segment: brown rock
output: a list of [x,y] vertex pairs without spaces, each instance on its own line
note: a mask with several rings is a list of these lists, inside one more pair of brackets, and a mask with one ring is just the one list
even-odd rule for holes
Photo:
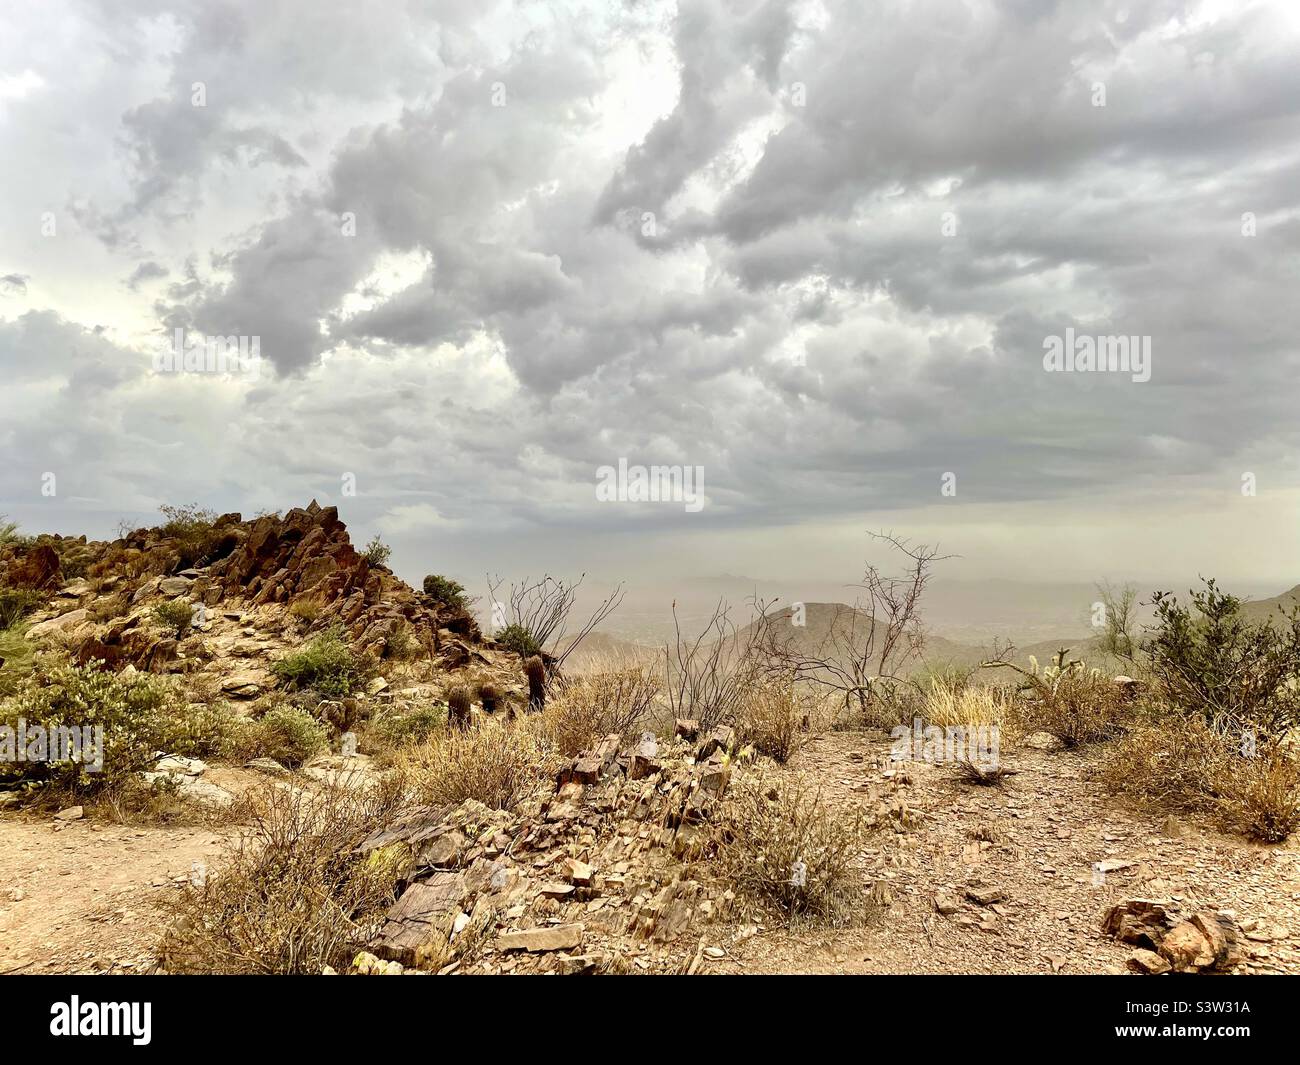
[[949,916],[960,911],[961,907],[961,901],[953,892],[941,890],[934,895],[934,908],[940,915]]
[[985,906],[1003,901],[1006,897],[1006,893],[1000,888],[990,885],[969,885],[965,891],[966,896],[972,901]]
[[1160,955],[1152,951],[1144,949],[1139,949],[1128,958],[1126,964],[1132,971],[1156,975],[1171,972],[1171,967],[1168,961]]
[[555,951],[573,951],[581,945],[583,934],[583,925],[574,923],[502,933],[495,942],[501,951],[525,951],[531,953],[539,953]]
[[1213,964],[1214,954],[1209,941],[1191,921],[1183,921],[1174,926],[1164,937],[1159,947],[1159,952],[1171,965],[1177,971],[1195,971]]

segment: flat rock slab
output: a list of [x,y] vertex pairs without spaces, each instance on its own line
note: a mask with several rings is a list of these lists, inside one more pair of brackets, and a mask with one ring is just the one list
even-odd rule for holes
[[495,942],[501,951],[521,950],[536,953],[577,949],[581,943],[584,929],[582,925],[577,923],[502,933]]

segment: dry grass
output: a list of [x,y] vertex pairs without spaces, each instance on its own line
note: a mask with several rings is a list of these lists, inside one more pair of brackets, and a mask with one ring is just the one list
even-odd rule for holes
[[1097,669],[1089,669],[1080,662],[1060,668],[1050,667],[1042,673],[1025,673],[1029,680],[1026,697],[1018,705],[1016,719],[1023,732],[1045,731],[1057,736],[1066,746],[1072,748],[1114,739],[1121,730],[1126,713],[1123,697],[1111,679]]
[[357,792],[341,786],[314,792],[269,786],[250,801],[251,827],[215,874],[188,886],[163,904],[170,921],[158,951],[166,970],[176,973],[261,974],[319,973],[326,964],[344,970],[355,952],[376,930],[410,859],[403,848],[385,848],[362,858],[354,850],[363,838],[393,818],[400,800],[394,791]]
[[559,770],[562,758],[543,715],[507,721],[489,717],[464,730],[454,729],[432,735],[424,742],[407,748],[395,755],[396,766],[422,801],[433,804],[456,804],[472,798],[493,809],[509,809],[534,793]]
[[755,684],[747,693],[738,711],[736,725],[742,742],[753,746],[755,750],[783,765],[795,754],[807,736],[820,705],[815,696],[786,682],[767,680]]
[[1101,769],[1103,780],[1115,792],[1129,796],[1152,808],[1205,813],[1214,816],[1225,829],[1264,842],[1280,842],[1300,827],[1300,761],[1284,743],[1267,742],[1248,758],[1239,743],[1213,729],[1199,715],[1170,714],[1163,718],[1138,724],[1110,749]]
[[940,727],[957,726],[997,726],[1004,738],[1014,729],[1015,699],[1004,689],[990,686],[974,685],[953,677],[934,677],[925,698],[923,714],[926,723]]
[[818,790],[800,774],[754,772],[735,776],[715,826],[714,872],[732,885],[744,902],[790,919],[801,918],[840,927],[861,920],[867,905],[857,864],[874,825],[859,806],[833,811],[824,803]]
[[617,732],[625,741],[639,736],[649,723],[661,688],[659,678],[641,667],[628,668],[584,675],[564,680],[548,702],[543,716],[556,746],[565,756],[573,756],[604,736]]
[[306,625],[314,623],[320,616],[324,609],[325,604],[323,598],[319,596],[303,596],[293,600],[289,608],[290,616]]

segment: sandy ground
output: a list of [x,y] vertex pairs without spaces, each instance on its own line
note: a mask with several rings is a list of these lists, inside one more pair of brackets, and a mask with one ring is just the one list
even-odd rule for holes
[[[999,788],[965,785],[953,767],[908,763],[909,784],[901,789],[913,828],[897,836],[886,832],[866,864],[894,898],[886,913],[870,927],[833,931],[707,926],[698,931],[725,956],[707,960],[706,971],[747,973],[1121,973],[1129,949],[1104,939],[1097,929],[1108,906],[1127,897],[1170,894],[1204,906],[1233,910],[1249,932],[1249,972],[1300,972],[1300,848],[1295,841],[1279,847],[1256,846],[1195,824],[1119,807],[1089,777],[1095,754],[1003,751],[1003,764],[1016,772]],[[0,973],[138,972],[150,970],[159,930],[156,902],[193,874],[194,862],[214,864],[221,847],[238,829],[125,826],[0,814]],[[884,790],[889,740],[863,733],[828,733],[812,739],[791,764],[814,775],[835,804],[872,803]],[[1002,889],[1005,900],[984,907],[963,897],[965,887],[977,882]],[[935,910],[935,893],[947,890],[962,901],[957,912],[943,916]],[[1093,864],[1107,860],[1124,865],[1095,882]]]
[[[895,898],[878,925],[863,929],[802,933],[797,929],[770,929],[736,943],[720,942],[728,956],[709,965],[712,972],[910,973],[1121,973],[1130,950],[1099,935],[1100,920],[1111,904],[1133,896],[1168,895],[1236,913],[1248,931],[1251,958],[1246,971],[1300,973],[1300,849],[1294,839],[1282,847],[1264,847],[1220,835],[1205,826],[1121,808],[1094,782],[1086,779],[1096,758],[1087,752],[1004,751],[1002,764],[1017,771],[999,788],[964,785],[953,767],[908,763],[912,784],[902,789],[919,827],[883,845],[874,862]],[[791,764],[814,774],[831,802],[857,803],[879,787],[890,742],[858,733],[827,733],[812,740]],[[977,881],[1003,889],[1006,901],[983,907],[962,897],[964,886]],[[961,910],[947,917],[935,912],[935,894],[944,888],[961,898]],[[1094,883],[1094,862],[1134,862]]]

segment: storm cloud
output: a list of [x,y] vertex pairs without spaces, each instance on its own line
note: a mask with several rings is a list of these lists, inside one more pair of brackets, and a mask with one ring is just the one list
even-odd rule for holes
[[[1300,315],[1300,22],[1290,4],[712,0],[673,3],[245,2],[17,2],[0,14],[0,153],[19,164],[0,175],[1,510],[31,526],[100,533],[173,500],[247,511],[332,501],[360,528],[385,532],[415,571],[438,555],[472,563],[521,539],[566,562],[583,543],[617,569],[690,545],[701,570],[768,559],[774,574],[831,528],[914,521],[976,551],[999,538],[1050,571],[1063,527],[1152,525],[1129,545],[1139,569],[1168,557],[1153,515],[1239,513],[1295,513]],[[594,470],[619,460],[704,467],[707,504],[698,514],[597,502]],[[261,373],[244,377],[155,374],[151,357],[176,329],[260,338]],[[1150,338],[1150,381],[1115,372],[1046,372],[1044,342],[1066,334]],[[1190,561],[1213,543],[1191,524],[1180,531]],[[46,471],[59,473],[58,497],[40,496]],[[1270,572],[1300,566],[1295,547]],[[1241,495],[1249,471],[1261,499]]]

